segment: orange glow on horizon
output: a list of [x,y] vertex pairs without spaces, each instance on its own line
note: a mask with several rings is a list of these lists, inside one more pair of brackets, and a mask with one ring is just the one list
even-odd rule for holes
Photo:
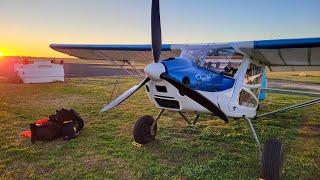
[[24,44],[13,44],[15,45],[9,44],[3,44],[1,48],[1,44],[0,46],[0,57],[9,56],[21,56],[40,57],[48,57],[65,58],[69,58],[70,56],[63,54],[53,50],[47,45],[34,45],[30,43],[30,45],[28,46]]

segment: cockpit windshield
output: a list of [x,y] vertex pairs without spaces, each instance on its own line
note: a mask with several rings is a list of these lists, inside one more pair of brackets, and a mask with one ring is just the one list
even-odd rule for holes
[[232,46],[228,45],[216,45],[210,44],[212,45],[204,45],[200,47],[195,48],[191,46],[190,47],[186,47],[182,52],[181,57],[192,60],[200,67],[205,68],[212,71],[224,73],[222,74],[229,76],[234,76],[234,75],[237,71],[242,61],[243,57],[243,55],[234,49]]

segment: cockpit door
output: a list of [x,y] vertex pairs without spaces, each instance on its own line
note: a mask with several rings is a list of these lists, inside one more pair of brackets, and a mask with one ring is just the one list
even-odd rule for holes
[[229,108],[230,112],[236,117],[243,117],[241,116],[253,117],[255,116],[259,101],[259,97],[261,88],[261,84],[264,70],[264,65],[262,65],[255,63],[248,58],[245,58],[238,71],[235,76],[236,82],[235,87]]

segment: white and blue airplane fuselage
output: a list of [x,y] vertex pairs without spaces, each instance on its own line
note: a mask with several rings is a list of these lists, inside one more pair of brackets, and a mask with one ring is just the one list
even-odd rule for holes
[[[146,89],[149,99],[154,103],[157,108],[173,110],[174,111],[211,113],[210,111],[186,96],[183,91],[178,89],[167,81],[160,78],[161,73],[166,73],[175,79],[198,92],[207,98],[216,105],[229,117],[234,117],[239,118],[244,116],[253,118],[256,114],[256,110],[258,103],[253,107],[248,107],[240,106],[238,103],[239,90],[245,87],[244,79],[250,60],[244,60],[242,64],[233,77],[226,75],[222,72],[217,71],[202,67],[197,66],[195,62],[191,60],[182,58],[170,58],[157,63],[148,65],[145,69],[146,75],[152,79],[146,84]],[[258,101],[257,95],[256,97],[252,92],[252,98]]]

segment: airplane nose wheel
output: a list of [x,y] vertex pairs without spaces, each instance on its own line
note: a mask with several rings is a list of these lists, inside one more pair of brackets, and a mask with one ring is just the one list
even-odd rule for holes
[[152,116],[147,115],[140,117],[136,122],[134,126],[133,133],[134,141],[140,144],[146,144],[151,142],[155,140],[155,137],[157,133],[157,122],[160,118],[163,113],[166,110],[162,109],[161,110],[155,120]]
[[157,131],[157,124],[155,124],[153,130],[153,134],[151,134],[151,128],[155,120],[152,116],[146,115],[141,117],[136,121],[133,131],[133,135],[135,142],[136,142],[140,144],[146,144],[151,142],[156,139],[155,138]]

